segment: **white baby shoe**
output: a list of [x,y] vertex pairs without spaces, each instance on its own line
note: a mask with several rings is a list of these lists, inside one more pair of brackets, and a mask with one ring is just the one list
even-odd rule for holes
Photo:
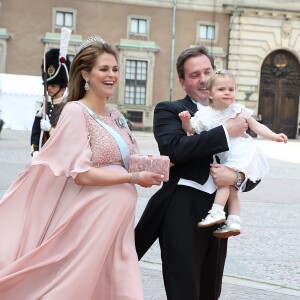
[[239,223],[231,222],[226,221],[224,226],[221,227],[213,232],[213,235],[218,238],[227,238],[231,236],[235,236],[239,235],[241,230],[241,226]]
[[220,224],[226,221],[226,216],[224,210],[216,209],[217,208],[212,208],[208,213],[208,214],[205,219],[198,223],[198,227],[206,227],[211,226],[216,224]]

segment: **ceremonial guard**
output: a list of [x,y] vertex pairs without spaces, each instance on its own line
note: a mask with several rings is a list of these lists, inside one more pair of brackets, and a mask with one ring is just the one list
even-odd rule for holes
[[68,74],[70,66],[70,61],[67,54],[67,50],[70,34],[69,29],[63,28],[62,31],[60,49],[52,48],[45,54],[44,61],[42,65],[42,75],[44,87],[44,100],[37,101],[36,106],[37,111],[35,117],[32,128],[31,139],[31,155],[33,156],[37,154],[40,149],[51,135],[58,121],[59,115],[63,107],[66,102],[68,81]]
[[4,123],[4,122],[0,117],[0,135],[2,130]]

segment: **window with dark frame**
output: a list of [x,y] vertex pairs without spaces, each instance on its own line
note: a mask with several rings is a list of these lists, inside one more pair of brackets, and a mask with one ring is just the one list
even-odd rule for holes
[[125,104],[134,105],[146,105],[146,98],[147,76],[147,61],[127,60],[125,70],[125,98],[124,100]]
[[57,11],[56,14],[56,26],[65,27],[73,27],[73,13],[69,12]]
[[213,40],[215,39],[215,26],[213,25],[200,25],[199,37],[200,39]]
[[131,18],[130,21],[130,34],[135,34],[146,35],[147,33],[147,20],[145,19]]

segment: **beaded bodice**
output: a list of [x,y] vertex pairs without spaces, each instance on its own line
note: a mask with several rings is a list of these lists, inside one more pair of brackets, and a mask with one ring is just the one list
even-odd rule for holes
[[[117,164],[118,165],[123,165],[123,160],[117,143],[112,135],[108,131],[95,121],[89,113],[82,107],[85,116],[92,154],[92,162],[95,167],[99,167],[105,165]],[[110,115],[108,116],[104,116],[98,115],[101,121],[105,123],[116,131],[125,141],[129,148],[130,154],[135,153],[135,147],[132,141],[131,134],[128,128],[118,125],[118,120],[121,115],[117,110],[113,109],[109,109]]]

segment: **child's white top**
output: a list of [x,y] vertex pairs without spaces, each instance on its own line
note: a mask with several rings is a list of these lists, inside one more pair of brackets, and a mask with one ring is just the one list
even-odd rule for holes
[[[244,173],[250,180],[255,181],[262,178],[269,170],[269,165],[263,152],[258,147],[250,136],[246,138],[244,137],[230,138],[230,150],[217,155],[220,159],[221,163]],[[233,103],[228,107],[221,110],[217,110],[209,106],[204,107],[197,111],[194,117],[191,118],[191,123],[197,134],[203,131],[207,131],[218,126],[223,125],[231,118],[235,118],[238,114],[239,117],[247,119],[251,117],[253,110],[247,108],[243,105],[237,103]]]
[[234,103],[226,108],[221,110],[217,110],[210,106],[206,106],[197,111],[194,117],[191,118],[192,125],[195,129],[196,133],[200,133],[200,132],[209,130],[216,127],[220,125],[224,125],[229,118],[235,118],[238,113],[240,117],[247,119],[251,117],[253,113],[253,110],[247,108],[243,105],[236,103]]

